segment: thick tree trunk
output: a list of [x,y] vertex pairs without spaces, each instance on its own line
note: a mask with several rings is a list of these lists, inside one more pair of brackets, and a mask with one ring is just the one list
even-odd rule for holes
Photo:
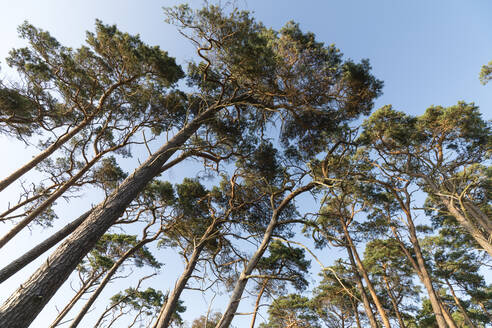
[[372,328],[378,328],[378,325],[370,304],[370,302],[367,295],[360,275],[358,271],[352,251],[351,245],[346,245],[346,248],[351,265],[353,270],[354,276],[356,280],[356,284],[358,288],[363,301],[364,306],[366,314],[369,320],[370,324]]
[[230,298],[228,305],[219,322],[215,328],[228,328],[232,322],[246,286],[249,277],[266,250],[268,246],[275,228],[277,224],[279,215],[281,212],[290,201],[300,194],[310,190],[315,186],[314,182],[307,185],[297,189],[284,198],[278,207],[273,211],[271,219],[265,231],[263,239],[259,246],[248,262],[246,266],[241,273]]
[[102,203],[98,205],[84,222],[49,258],[17,291],[12,294],[0,308],[0,326],[12,328],[28,327],[34,319],[83,258],[94,246],[101,237],[122,214],[131,201],[137,196],[154,177],[161,173],[161,168],[167,161],[198,129],[205,121],[213,116],[222,106],[212,106],[189,123],[161,148],[147,159],[135,172],[125,179],[119,187]]
[[170,325],[173,313],[174,313],[180,297],[182,293],[198,262],[200,254],[204,247],[204,243],[202,242],[194,249],[192,254],[186,266],[184,271],[177,281],[173,290],[169,295],[167,300],[161,309],[157,321],[153,326],[153,328],[166,328]]
[[252,317],[251,321],[250,328],[254,328],[255,323],[261,299],[266,289],[269,279],[267,278],[263,281],[262,286],[257,296],[257,299],[256,299]]
[[69,328],[73,328],[77,327],[90,308],[103,290],[123,263],[131,256],[143,246],[148,243],[156,239],[157,235],[156,234],[155,238],[144,239],[138,243],[133,247],[124,253],[113,265],[101,281],[96,290],[92,293],[90,297],[79,312],[72,322]]
[[356,261],[357,267],[360,273],[366,282],[368,288],[374,303],[380,315],[384,325],[387,328],[391,328],[390,322],[385,310],[382,305],[366,270],[359,256],[356,248],[348,231],[346,224],[343,222],[341,222],[346,240],[352,250],[353,255]]
[[30,223],[35,219],[51,205],[68,189],[74,185],[91,167],[97,163],[104,153],[102,152],[98,154],[80,170],[77,174],[72,177],[67,181],[59,188],[48,197],[44,202],[31,212],[8,232],[7,234],[0,238],[0,249],[13,238],[17,234]]
[[2,269],[0,271],[0,284],[6,280],[19,271],[27,265],[36,259],[45,252],[52,247],[65,238],[74,231],[77,227],[81,225],[84,220],[88,217],[92,210],[85,213],[75,220],[67,225],[63,228],[39,244],[34,247],[23,255],[12,262]]

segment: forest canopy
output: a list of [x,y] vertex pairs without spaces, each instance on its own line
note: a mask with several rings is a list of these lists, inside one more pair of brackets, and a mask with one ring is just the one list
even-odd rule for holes
[[[51,317],[50,327],[233,327],[238,317],[248,317],[246,326],[267,328],[336,327],[467,328],[492,327],[492,282],[486,274],[492,265],[491,126],[475,103],[462,101],[450,106],[431,105],[415,115],[390,105],[375,108],[384,87],[367,58],[356,61],[346,57],[334,44],[327,44],[291,20],[278,30],[264,25],[250,12],[227,6],[207,5],[198,9],[181,5],[164,9],[165,20],[196,48],[195,58],[184,67],[159,45],[149,45],[141,38],[98,20],[79,48],[64,46],[52,33],[25,22],[17,30],[27,46],[12,49],[6,63],[20,78],[0,81],[0,134],[13,142],[23,142],[35,155],[12,171],[1,174],[0,191],[12,199],[1,208],[0,248],[18,243],[19,234],[31,229],[42,236],[43,241],[0,268],[0,283],[20,279],[19,287],[0,306],[0,327],[28,327],[64,285],[71,284],[71,294]],[[183,294],[214,299],[213,291],[224,300],[224,308],[192,308]],[[82,201],[87,193],[99,198],[97,205],[86,202],[84,212],[60,212],[56,203]],[[491,63],[483,65],[479,80],[485,84],[491,79]],[[164,174],[180,167],[178,181],[167,181]],[[327,266],[315,255],[320,253],[337,255]],[[183,268],[177,277],[167,273],[167,267]],[[195,319],[191,324],[182,317],[191,310]],[[171,252],[179,258],[179,265],[169,260]],[[110,295],[104,292],[116,285],[119,291]],[[145,161],[136,160],[135,154],[146,153]],[[38,258],[39,267],[27,266]]]

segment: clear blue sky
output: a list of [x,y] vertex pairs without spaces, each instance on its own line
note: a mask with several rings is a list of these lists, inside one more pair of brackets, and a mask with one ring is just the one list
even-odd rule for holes
[[[387,104],[393,104],[395,108],[415,114],[421,113],[430,105],[451,105],[461,100],[478,104],[485,118],[492,119],[492,84],[483,87],[477,79],[481,66],[492,60],[492,2],[488,0],[465,1],[459,0],[417,0],[409,1],[379,0],[311,1],[237,0],[237,6],[254,12],[256,17],[267,26],[277,29],[290,19],[299,22],[303,30],[314,32],[319,40],[328,44],[335,43],[347,57],[357,60],[368,57],[373,67],[374,74],[385,83],[384,94],[377,100],[377,107]],[[96,17],[106,23],[117,24],[121,30],[139,34],[146,43],[159,45],[182,64],[194,57],[194,48],[177,33],[173,27],[165,24],[161,7],[180,3],[176,1],[87,0],[83,1],[49,0],[44,1],[13,0],[4,3],[0,25],[0,41],[1,78],[7,78],[15,76],[5,66],[4,59],[12,47],[22,46],[23,42],[18,39],[16,29],[25,19],[34,25],[49,31],[63,44],[76,47],[83,42],[86,30],[92,30]],[[0,172],[7,172],[31,156],[21,145],[0,138],[2,152],[7,155],[0,164]],[[43,319],[32,327],[44,326],[54,312],[43,314]],[[20,276],[17,281],[5,288],[11,290],[25,278]],[[18,254],[11,248],[8,254],[0,254],[4,259]],[[199,6],[202,1],[191,1],[192,6]],[[23,235],[26,241],[33,240],[29,235]],[[172,174],[179,177],[179,170]]]

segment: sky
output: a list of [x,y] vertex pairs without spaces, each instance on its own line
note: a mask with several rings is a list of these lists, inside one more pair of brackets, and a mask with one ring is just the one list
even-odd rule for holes
[[[451,106],[461,100],[477,104],[486,119],[492,119],[492,84],[482,86],[478,78],[481,66],[492,60],[492,21],[490,17],[492,2],[487,0],[466,1],[454,0],[420,0],[408,1],[380,0],[310,1],[238,0],[234,3],[240,8],[249,10],[268,27],[278,29],[291,20],[299,23],[302,30],[314,32],[318,40],[330,44],[334,43],[347,57],[357,61],[364,58],[369,58],[375,76],[384,81],[383,95],[377,99],[375,108],[390,104],[399,110],[414,114],[421,114],[431,105]],[[121,30],[134,34],[138,33],[145,42],[152,45],[158,45],[176,58],[178,63],[184,65],[195,57],[195,51],[192,45],[179,34],[174,27],[165,24],[162,7],[183,2],[171,1],[92,0],[78,1],[48,0],[44,1],[27,0],[5,1],[0,22],[0,78],[6,80],[15,79],[15,73],[9,70],[4,60],[10,49],[25,45],[18,37],[16,29],[25,20],[38,27],[48,31],[64,45],[77,47],[83,44],[86,30],[93,30],[95,18],[101,19],[105,24],[117,24]],[[0,176],[11,171],[21,163],[27,161],[33,153],[31,149],[11,139],[0,137],[0,146],[4,155],[0,165]],[[20,236],[15,246],[7,247],[0,253],[0,265],[19,255],[19,249],[28,249],[42,235],[35,229]],[[61,225],[76,217],[78,211],[85,211],[87,202],[97,203],[99,197],[92,195],[85,195],[82,203],[60,205],[60,211],[69,217]],[[38,266],[39,262],[25,269],[13,281],[2,285],[1,301]],[[32,327],[45,326],[44,322],[53,316],[54,306],[49,305]],[[185,169],[173,169],[165,178],[180,180]],[[202,1],[190,1],[192,7],[200,7]],[[69,295],[70,289],[66,285],[62,296]],[[9,195],[0,198],[5,204]],[[194,317],[193,313],[187,313],[188,320]],[[170,256],[169,262],[178,260]],[[10,192],[14,194],[16,189],[10,188]],[[222,307],[217,301],[218,310]]]

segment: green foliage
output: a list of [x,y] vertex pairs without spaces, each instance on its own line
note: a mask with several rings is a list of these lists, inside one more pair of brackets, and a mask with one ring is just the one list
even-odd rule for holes
[[207,316],[203,315],[198,318],[194,320],[193,320],[191,328],[215,328],[222,316],[222,314],[218,312],[215,312],[207,318]]
[[268,310],[269,316],[269,321],[260,325],[261,328],[282,328],[286,327],[307,328],[313,328],[320,327],[318,320],[318,316],[315,312],[313,302],[306,297],[301,296],[297,294],[288,294],[290,295],[280,297],[274,300]]
[[480,76],[479,76],[481,83],[485,85],[486,84],[492,79],[492,61],[487,64],[488,65],[483,65],[481,69]]

